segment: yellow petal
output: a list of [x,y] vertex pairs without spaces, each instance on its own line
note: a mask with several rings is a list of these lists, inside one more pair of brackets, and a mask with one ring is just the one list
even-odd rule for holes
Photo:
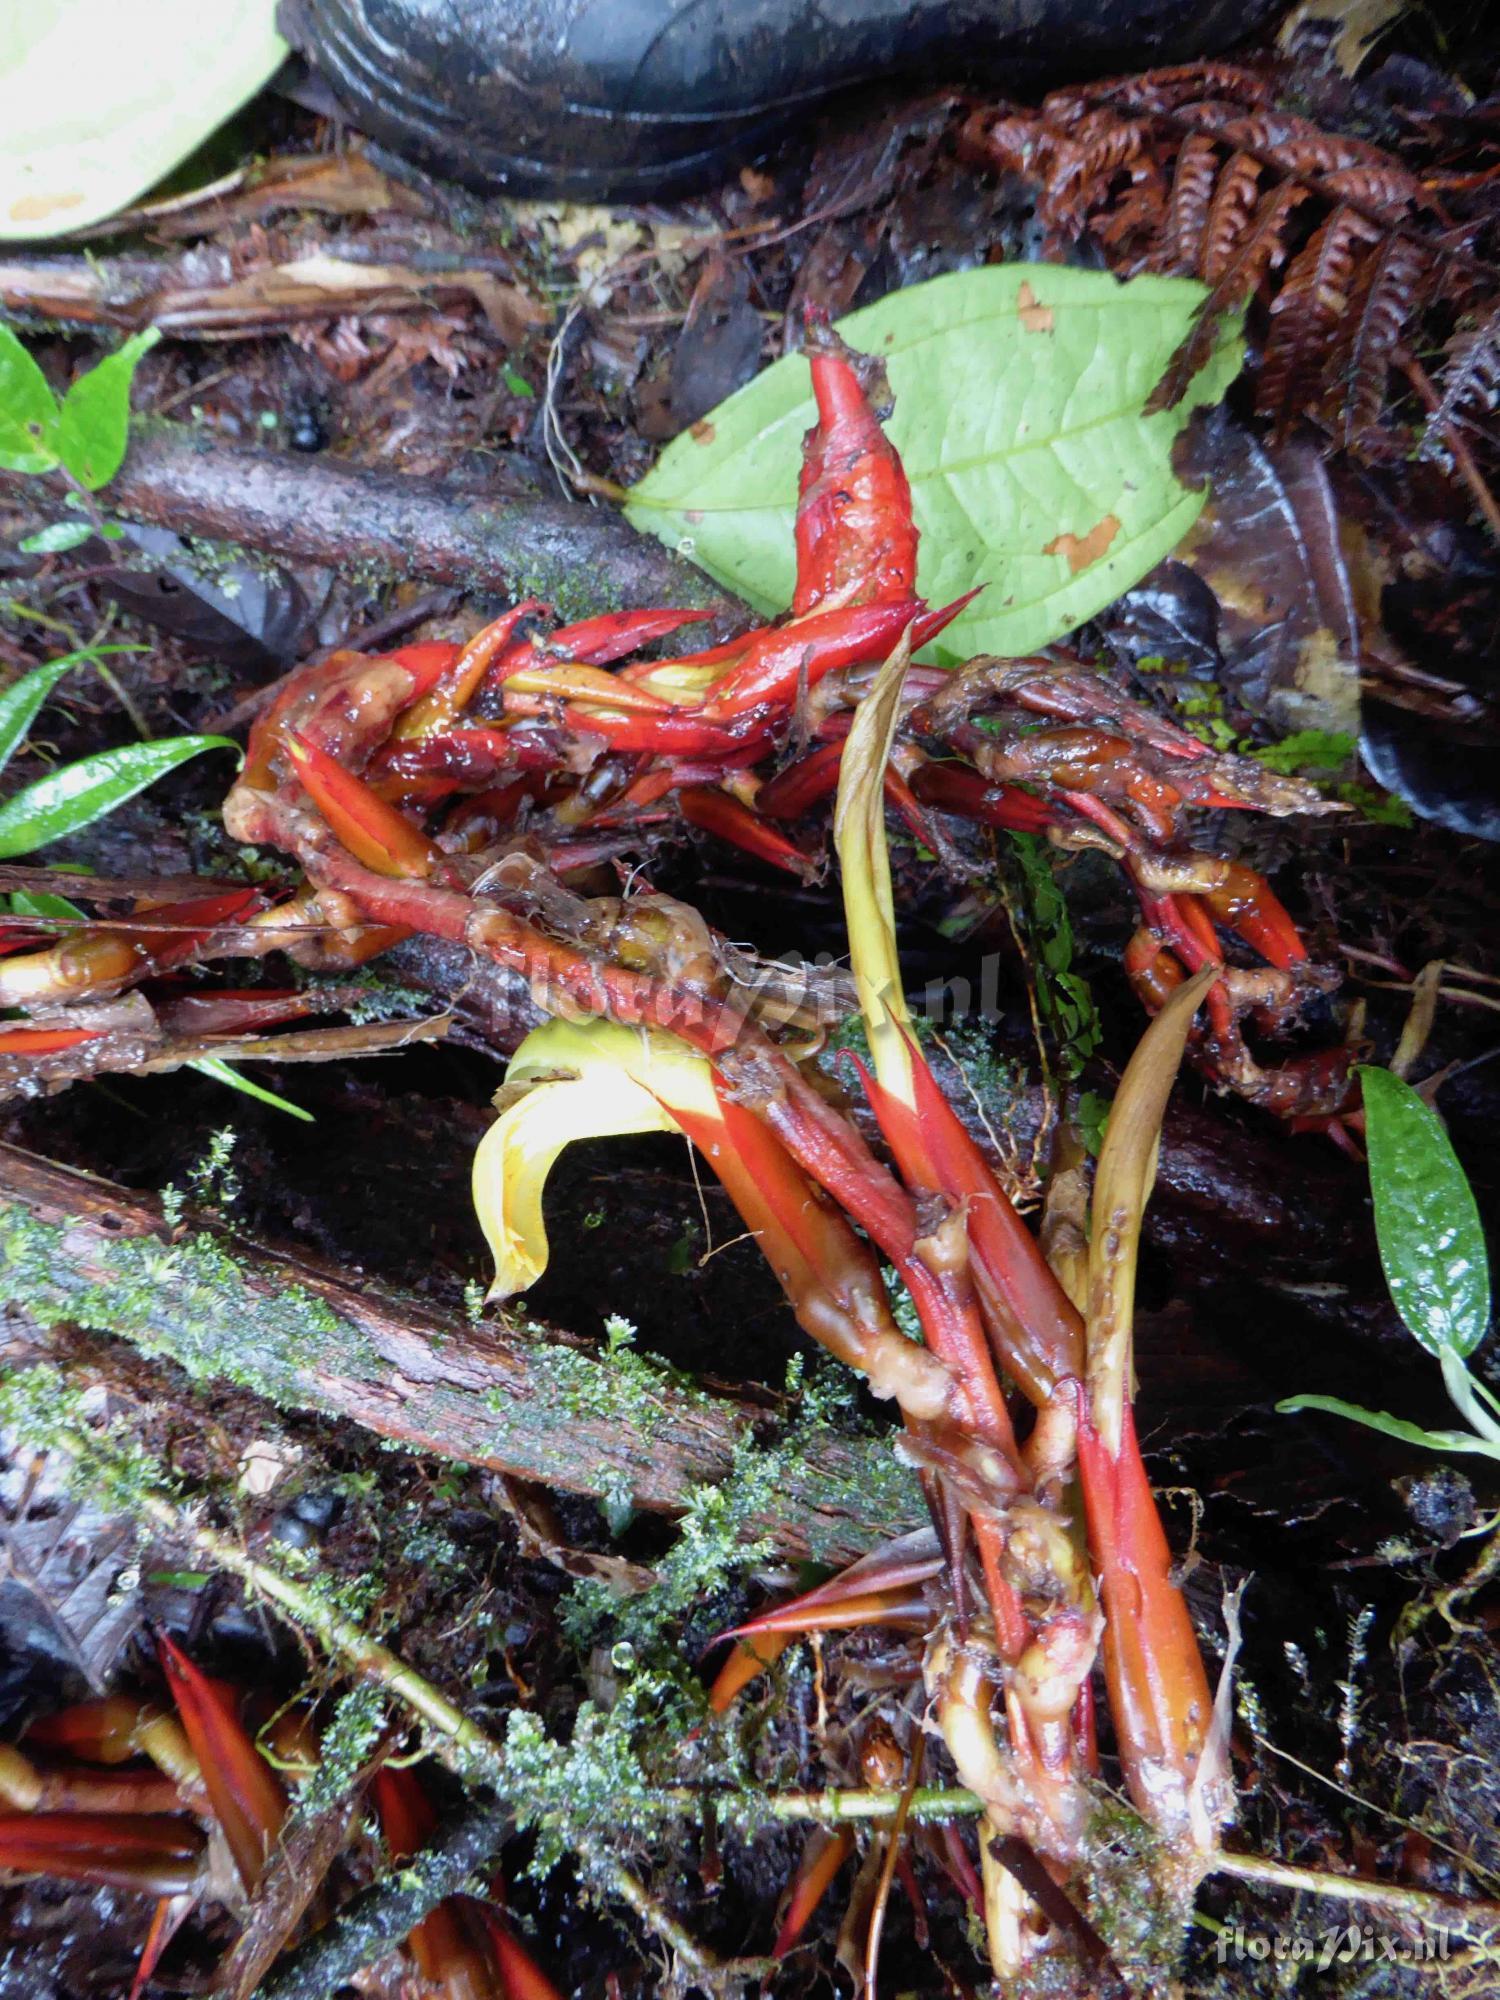
[[575,1140],[677,1130],[667,1103],[713,1115],[718,1111],[708,1061],[673,1039],[602,1020],[548,1021],[524,1040],[508,1068],[504,1108],[476,1151],[472,1182],[475,1207],[497,1268],[489,1298],[502,1300],[532,1285],[548,1267],[549,1247],[543,1216],[543,1195],[550,1168],[566,1146]]

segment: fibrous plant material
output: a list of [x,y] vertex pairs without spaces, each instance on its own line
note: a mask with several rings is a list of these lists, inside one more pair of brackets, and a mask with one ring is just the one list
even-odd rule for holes
[[1500,359],[1494,346],[1500,271],[1482,255],[1483,218],[1450,213],[1420,173],[1383,147],[1327,129],[1281,105],[1289,80],[1271,70],[1208,62],[1056,91],[1033,111],[1012,107],[975,112],[964,134],[969,153],[1032,184],[1051,254],[1067,255],[1086,235],[1101,245],[1114,270],[1197,275],[1209,288],[1208,298],[1156,387],[1155,406],[1174,406],[1219,337],[1223,323],[1258,298],[1266,307],[1256,385],[1257,407],[1281,434],[1305,414],[1321,420],[1348,448],[1374,458],[1402,450],[1402,434],[1387,421],[1393,385],[1421,331],[1434,325],[1454,337],[1425,436],[1434,450],[1449,451],[1466,418],[1492,410]]

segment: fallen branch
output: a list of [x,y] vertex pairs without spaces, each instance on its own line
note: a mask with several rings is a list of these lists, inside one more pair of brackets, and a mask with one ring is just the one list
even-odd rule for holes
[[[383,567],[395,576],[461,585],[466,591],[547,602],[569,621],[630,605],[656,604],[713,609],[721,619],[707,634],[717,639],[749,614],[692,564],[632,528],[612,509],[538,498],[524,491],[479,493],[447,483],[336,462],[204,445],[201,435],[177,424],[157,423],[134,436],[124,467],[107,492],[110,512],[184,533],[234,542],[275,555],[348,569],[365,563]],[[26,475],[0,474],[0,498],[33,511],[61,512],[64,488]]]
[[254,2000],[327,2000],[362,1970],[399,1948],[408,1933],[445,1898],[462,1890],[472,1877],[492,1862],[514,1826],[510,1815],[492,1803],[471,1801],[455,1816],[442,1837],[422,1854],[420,1871],[400,1868],[363,1889],[333,1919],[296,1948],[258,1988]]
[[[406,1445],[566,1490],[631,1499],[643,1509],[670,1511],[685,1506],[693,1487],[728,1477],[737,1451],[775,1414],[768,1405],[689,1387],[663,1368],[623,1371],[590,1348],[535,1325],[474,1324],[369,1285],[353,1285],[330,1266],[245,1242],[211,1218],[195,1215],[169,1225],[161,1202],[10,1146],[0,1146],[0,1300],[43,1324],[68,1322],[128,1340],[148,1355],[176,1362],[198,1381],[231,1380],[279,1405],[343,1417]],[[921,1519],[918,1491],[880,1440],[859,1441],[823,1432],[786,1457],[775,1517],[748,1524],[748,1535],[769,1534],[784,1553],[840,1563]]]

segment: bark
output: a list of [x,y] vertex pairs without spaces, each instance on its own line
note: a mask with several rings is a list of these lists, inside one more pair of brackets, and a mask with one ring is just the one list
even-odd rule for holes
[[[711,626],[694,627],[693,645],[706,644],[749,619],[747,609],[689,562],[629,526],[612,508],[539,498],[527,492],[490,492],[318,458],[223,448],[181,425],[158,422],[134,436],[124,466],[102,499],[111,513],[185,533],[239,544],[278,556],[345,569],[371,563],[403,579],[417,577],[511,599],[536,596],[569,621],[623,608],[663,605],[713,609],[718,615]],[[30,510],[63,491],[53,480],[0,473],[0,497]]]
[[328,1923],[287,1956],[257,1990],[253,2000],[328,2000],[357,1974],[397,1948],[417,1923],[447,1896],[463,1890],[495,1857],[513,1829],[509,1816],[491,1804],[469,1802],[435,1844],[423,1851],[419,1867],[398,1870],[362,1890]]
[[[215,1218],[192,1214],[169,1224],[159,1200],[0,1144],[0,1301],[45,1325],[67,1322],[126,1339],[150,1356],[179,1363],[198,1382],[231,1381],[279,1404],[343,1417],[392,1440],[547,1485],[667,1512],[683,1506],[694,1486],[723,1481],[741,1444],[776,1437],[774,1400],[756,1402],[715,1385],[688,1387],[668,1373],[601,1361],[598,1350],[527,1322],[475,1324],[365,1283],[353,1283],[326,1264],[237,1239]],[[824,1430],[791,1436],[779,1447],[777,1511],[746,1531],[769,1534],[788,1556],[840,1563],[923,1518],[916,1484],[895,1466],[885,1439],[852,1439]]]

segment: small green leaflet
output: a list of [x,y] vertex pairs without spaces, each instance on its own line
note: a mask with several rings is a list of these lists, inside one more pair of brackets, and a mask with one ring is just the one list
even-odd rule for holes
[[[849,344],[884,359],[895,404],[887,429],[905,462],[922,539],[918,588],[938,605],[983,582],[985,591],[933,648],[945,662],[984,652],[1015,656],[1048,644],[1103,608],[1169,553],[1198,515],[1206,495],[1184,488],[1171,469],[1171,445],[1196,405],[1217,400],[1239,369],[1243,354],[1237,330],[1230,328],[1180,406],[1148,417],[1143,408],[1205,294],[1193,281],[1145,275],[1123,284],[1103,272],[1043,265],[1009,265],[950,274],[898,292],[839,323]],[[802,436],[815,420],[808,363],[801,354],[784,357],[671,444],[625,503],[630,521],[683,552],[768,615],[786,606],[793,590],[793,526]]]
[[1274,744],[1253,748],[1250,754],[1266,768],[1285,776],[1317,771],[1337,773],[1347,767],[1354,755],[1357,745],[1355,736],[1347,732],[1307,729],[1294,732]]
[[11,328],[0,324],[0,469],[35,474],[51,471],[58,463],[58,454],[52,441],[59,407],[44,374]]
[[132,336],[114,353],[107,357],[73,383],[63,401],[57,423],[57,447],[62,463],[84,487],[94,492],[114,478],[123,462],[127,444],[132,382],[137,362],[161,337],[154,327]]
[[1433,1431],[1385,1412],[1376,1412],[1331,1396],[1305,1394],[1281,1400],[1275,1406],[1278,1413],[1289,1414],[1312,1410],[1343,1417],[1401,1441],[1439,1452],[1465,1452],[1497,1456],[1495,1445],[1469,1432],[1453,1430]]
[[120,805],[187,760],[213,749],[239,750],[237,744],[224,736],[200,735],[142,743],[100,752],[61,768],[34,782],[0,805],[0,859],[11,859],[79,830]]
[[1485,1240],[1473,1192],[1439,1118],[1410,1086],[1383,1067],[1360,1067],[1370,1177],[1380,1255],[1392,1298],[1407,1328],[1425,1349],[1438,1358],[1469,1356],[1482,1339],[1490,1319],[1490,1283]]
[[12,916],[31,917],[48,922],[63,921],[87,921],[85,913],[68,899],[46,892],[19,889],[12,892],[9,899],[9,911]]
[[79,546],[91,538],[97,532],[91,523],[81,520],[58,521],[22,539],[18,545],[22,553],[31,554],[62,553]]
[[1077,1124],[1087,1150],[1091,1157],[1098,1158],[1106,1135],[1112,1102],[1098,1093],[1086,1091],[1079,1096],[1075,1115]]
[[314,1114],[255,1083],[228,1062],[219,1057],[203,1057],[191,1061],[187,1066],[216,1081],[304,1122],[315,1122]]
[[1069,909],[1054,874],[1047,843],[1036,836],[1014,833],[1010,838],[1025,889],[1024,913],[1034,973],[1038,1016],[1056,1043],[1054,1058],[1057,1075],[1064,1082],[1077,1078],[1100,1042],[1102,1030],[1087,980],[1073,969],[1074,941]]
[[[61,464],[84,488],[94,491],[111,481],[123,462],[127,443],[132,382],[137,362],[161,337],[155,328],[136,334],[73,383],[60,406],[44,375],[12,330],[0,325],[0,468],[27,473],[47,473]],[[45,553],[72,546],[94,530],[79,524],[60,524],[27,539],[26,552]]]

